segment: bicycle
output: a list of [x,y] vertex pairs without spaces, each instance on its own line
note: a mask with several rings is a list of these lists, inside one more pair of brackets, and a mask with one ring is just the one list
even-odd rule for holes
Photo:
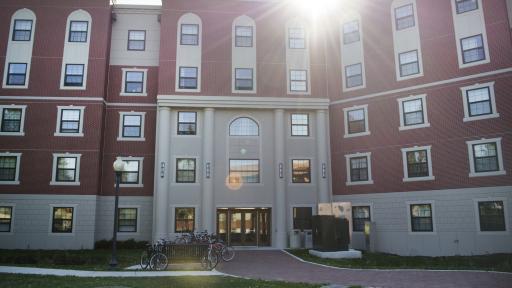
[[219,261],[219,257],[214,245],[214,241],[210,239],[209,244],[208,251],[206,255],[202,257],[201,261],[201,265],[203,269],[213,270],[217,265]]

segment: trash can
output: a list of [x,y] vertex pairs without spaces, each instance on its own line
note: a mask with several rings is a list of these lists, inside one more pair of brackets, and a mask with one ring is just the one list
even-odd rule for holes
[[290,239],[290,246],[289,244],[290,249],[299,249],[301,245],[300,229],[294,229],[290,231],[289,241]]
[[304,230],[304,247],[307,249],[312,249],[313,247],[313,233],[311,229],[308,229]]

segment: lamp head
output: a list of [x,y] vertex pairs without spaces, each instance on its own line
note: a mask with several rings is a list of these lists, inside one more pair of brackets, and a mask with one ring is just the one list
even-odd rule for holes
[[115,172],[120,172],[124,171],[126,166],[126,162],[120,159],[122,158],[118,157],[117,158],[113,164],[113,168]]

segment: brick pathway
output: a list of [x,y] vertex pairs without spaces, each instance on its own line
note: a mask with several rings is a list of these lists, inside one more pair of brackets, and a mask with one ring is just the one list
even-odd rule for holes
[[216,270],[229,274],[244,277],[269,280],[278,280],[294,282],[325,283],[351,285],[360,285],[368,287],[419,288],[425,287],[432,288],[466,288],[470,287],[487,288],[512,288],[512,273],[506,273],[451,271],[429,271],[413,270],[409,271],[399,270],[376,270],[342,269],[331,268],[302,262],[281,251],[260,251],[237,251],[234,261],[226,263],[219,263]]

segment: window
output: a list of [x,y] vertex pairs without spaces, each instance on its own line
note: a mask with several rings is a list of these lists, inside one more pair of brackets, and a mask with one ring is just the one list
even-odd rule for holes
[[308,91],[307,78],[307,71],[305,70],[290,70],[290,91],[293,92],[306,92]]
[[292,160],[292,183],[311,183],[311,171],[310,160],[306,159],[300,159],[298,160]]
[[456,4],[457,15],[458,14],[460,14],[478,9],[478,1],[476,0],[455,0]]
[[0,116],[1,114],[0,123],[0,135],[4,134],[5,135],[9,134],[10,135],[23,135],[24,113],[26,106],[16,106],[13,105],[9,106],[0,106]]
[[14,29],[12,37],[13,42],[14,41],[31,41],[31,37],[33,21],[31,20],[15,20],[14,23]]
[[177,159],[176,160],[176,183],[195,183],[196,181],[196,159],[190,158],[179,158]]
[[244,160],[238,160],[230,159],[229,164],[229,183],[237,184],[246,183],[260,183],[259,164],[259,160],[254,160],[250,159]]
[[370,222],[371,220],[371,211],[370,206],[353,206],[352,209],[352,213],[353,231],[356,232],[364,232],[365,230],[365,222]]
[[145,112],[120,112],[121,125],[120,130],[120,134],[118,140],[144,140],[144,122]]
[[116,232],[131,232],[133,233],[137,232],[137,219],[138,209],[136,208],[118,208],[118,231]]
[[60,109],[61,117],[60,125],[59,129],[59,133],[79,133],[80,131],[81,114],[81,110],[77,109]]
[[291,114],[291,135],[294,136],[309,136],[309,114]]
[[416,50],[412,51],[401,53],[399,55],[400,77],[403,77],[420,73],[419,68],[418,52],[419,51]]
[[198,69],[197,67],[180,67],[179,70],[179,89],[197,89],[197,85]]
[[187,233],[192,232],[194,231],[195,221],[195,208],[183,208],[179,207],[181,208],[175,208],[175,233]]
[[76,182],[77,180],[77,157],[57,157],[56,180],[58,182]]
[[486,176],[505,175],[506,173],[503,167],[502,151],[501,146],[501,138],[495,138],[493,139],[486,139],[470,141],[467,141],[469,160],[470,172],[469,177]]
[[88,22],[86,21],[71,21],[70,23],[69,42],[87,42],[88,26]]
[[9,63],[8,68],[7,78],[6,85],[17,86],[25,86],[26,82],[27,64],[25,63]]
[[504,201],[482,201],[478,203],[479,225],[481,232],[502,231],[506,231],[506,226],[504,210]]
[[19,165],[20,161],[21,153],[0,153],[0,184],[19,184]]
[[12,230],[12,215],[13,207],[7,206],[3,206],[1,207],[0,208],[0,233],[5,232],[11,232]]
[[404,169],[404,182],[413,181],[434,180],[435,178],[432,173],[431,154],[431,146],[424,146],[422,147],[403,148],[402,153]]
[[400,125],[399,130],[405,130],[417,128],[428,127],[430,126],[428,119],[426,103],[426,95],[419,95],[415,96],[411,96],[397,99],[399,105],[400,119]]
[[358,136],[369,135],[370,133],[368,125],[368,118],[367,105],[363,105],[361,106],[357,106],[348,108],[344,108],[345,124],[345,137],[351,137]]
[[485,52],[483,44],[483,39],[481,34],[461,39],[461,44],[463,63],[465,64],[485,60]]
[[142,160],[129,160],[129,158],[123,158],[122,160],[126,162],[127,164],[124,171],[121,174],[120,184],[128,184],[123,186],[127,187],[127,185],[135,185],[140,186],[142,182],[141,175],[142,170],[141,168]]
[[359,26],[359,21],[355,20],[343,24],[343,38],[344,44],[348,44],[352,43],[357,42],[360,40]]
[[196,46],[199,45],[199,25],[197,24],[182,24],[181,27],[180,45],[192,45]]
[[128,31],[128,50],[140,51],[144,51],[145,47],[146,31],[140,30],[132,30]]
[[305,49],[305,32],[303,28],[302,28],[296,27],[298,28],[289,28],[289,48],[292,49]]
[[353,154],[345,155],[346,162],[347,178],[346,185],[356,185],[373,184],[371,169],[371,151],[366,153],[357,153]]
[[64,86],[69,86],[78,87],[83,86],[84,69],[84,65],[82,64],[66,64],[65,69],[65,73]]
[[351,88],[364,85],[363,84],[362,70],[362,66],[361,63],[357,63],[359,64],[349,65],[345,67],[346,81],[346,86],[347,88]]
[[407,28],[412,27],[415,25],[414,13],[413,8],[413,4],[409,4],[396,8],[395,9],[395,18],[396,30],[402,30]]
[[253,120],[249,118],[245,117],[241,117],[236,119],[231,122],[229,129],[230,136],[258,136],[259,134],[259,128],[257,123]]
[[433,227],[432,208],[432,204],[410,204],[410,216],[411,232],[434,232]]
[[52,233],[73,233],[73,219],[74,207],[53,207],[52,220]]
[[308,230],[312,229],[312,220],[313,208],[311,207],[293,207],[293,229],[298,229],[302,231],[304,230]]
[[253,27],[249,26],[236,26],[235,29],[235,46],[238,47],[252,47],[253,45]]
[[124,92],[127,93],[136,93],[140,94],[144,92],[144,72],[140,71],[126,71],[125,78],[125,87]]
[[178,111],[178,129],[177,134],[180,135],[196,135],[197,131],[197,113],[195,112],[184,112],[180,111],[179,113]]
[[496,107],[494,91],[494,82],[490,82],[488,83],[478,84],[461,88],[463,98],[464,110],[464,122],[469,121],[486,119],[499,117]]
[[235,71],[235,90],[253,90],[253,69],[247,68],[236,68]]

